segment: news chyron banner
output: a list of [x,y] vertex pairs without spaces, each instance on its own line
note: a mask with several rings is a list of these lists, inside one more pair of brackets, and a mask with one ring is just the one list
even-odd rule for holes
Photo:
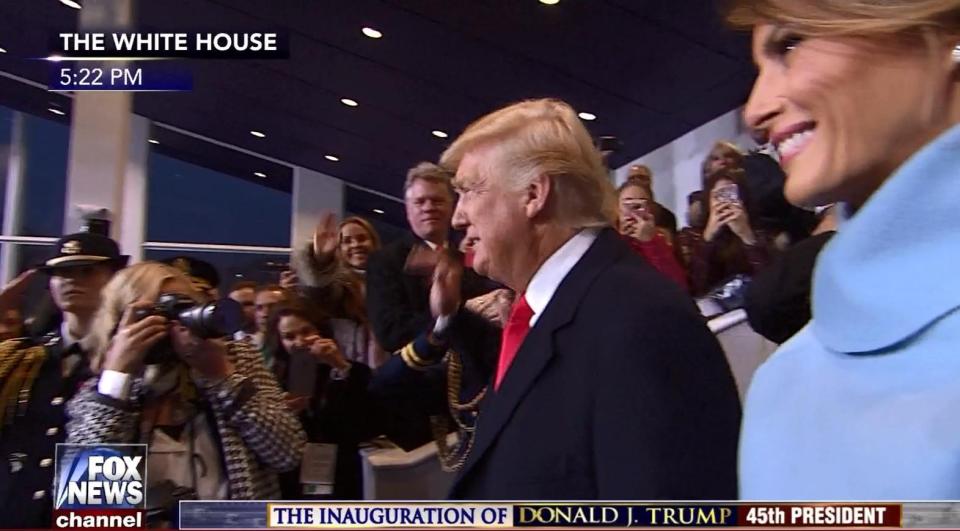
[[[960,527],[960,503],[793,502],[787,503],[717,502],[542,502],[326,502],[268,501],[179,501],[179,528],[188,529],[438,529],[464,528],[489,529],[562,528],[650,529],[659,528],[843,528],[870,529]],[[142,444],[89,445],[57,444],[53,493],[53,527],[64,529],[146,529],[150,484],[147,474],[147,446]]]
[[813,502],[765,503],[737,502],[488,502],[275,502],[255,501],[220,502],[180,501],[180,529],[511,529],[542,528],[601,529],[718,528],[747,529],[790,528],[823,529],[827,528],[876,529],[960,527],[960,503],[938,502],[887,503]]
[[43,58],[50,62],[48,88],[53,91],[120,91],[131,92],[186,91],[193,90],[193,77],[188,65],[190,59],[249,59],[260,60],[289,58],[288,38],[286,32],[265,30],[259,31],[234,31],[226,30],[201,32],[161,31],[64,31],[51,34],[48,55]]
[[53,524],[55,528],[79,529],[114,528],[146,528],[145,516],[147,488],[146,466],[147,454],[147,444],[88,445],[58,444],[56,448],[55,473],[53,493]]

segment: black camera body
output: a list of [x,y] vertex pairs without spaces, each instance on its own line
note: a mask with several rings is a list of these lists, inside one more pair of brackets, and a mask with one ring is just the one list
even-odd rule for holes
[[[159,315],[171,321],[177,321],[190,330],[192,334],[202,339],[211,339],[230,335],[238,329],[242,318],[242,310],[239,304],[229,299],[200,303],[191,298],[176,294],[161,294],[154,306],[137,310],[133,317],[138,321],[153,315]],[[159,364],[176,359],[176,354],[168,336],[152,348],[145,357],[145,364]]]

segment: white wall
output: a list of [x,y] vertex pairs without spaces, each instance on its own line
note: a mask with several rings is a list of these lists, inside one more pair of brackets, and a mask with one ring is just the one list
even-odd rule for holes
[[652,170],[654,193],[658,202],[669,208],[677,215],[678,223],[681,227],[686,225],[687,194],[700,189],[702,161],[715,143],[720,140],[730,140],[745,149],[755,146],[741,120],[742,109],[737,108],[695,129],[667,144],[617,169],[615,173],[615,181],[618,186],[627,178],[630,166],[637,164],[647,165]]

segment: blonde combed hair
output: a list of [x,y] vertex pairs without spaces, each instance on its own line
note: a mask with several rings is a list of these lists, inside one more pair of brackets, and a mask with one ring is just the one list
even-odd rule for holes
[[746,29],[763,22],[774,22],[789,25],[799,31],[812,36],[900,34],[928,28],[938,29],[949,34],[960,34],[960,0],[731,0],[727,13],[727,21],[736,27]]
[[566,103],[553,99],[540,99],[520,102],[498,110],[481,118],[469,126],[442,155],[440,164],[454,173],[466,153],[479,147],[493,146],[498,173],[506,178],[514,189],[524,189],[538,174],[551,177],[553,210],[558,221],[575,228],[599,227],[612,225],[616,218],[616,195],[600,153],[596,148],[591,137],[573,109]]
[[453,176],[450,170],[431,162],[425,161],[419,163],[408,170],[405,181],[404,188],[405,192],[411,188],[417,181],[423,181],[445,185],[453,197],[454,191],[452,183]]
[[194,289],[190,280],[182,271],[169,265],[156,262],[141,262],[121,270],[115,274],[101,292],[101,305],[94,319],[90,335],[91,369],[98,374],[102,367],[104,356],[124,312],[129,305],[142,300],[155,301],[159,296],[164,283],[170,280],[180,281],[197,301],[207,301],[206,295]]

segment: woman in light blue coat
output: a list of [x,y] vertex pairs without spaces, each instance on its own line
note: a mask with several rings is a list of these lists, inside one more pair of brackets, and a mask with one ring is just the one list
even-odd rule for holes
[[812,321],[769,359],[756,373],[745,404],[740,450],[740,486],[743,499],[960,499],[960,188],[960,0],[736,0],[730,21],[753,28],[753,51],[760,73],[744,112],[750,127],[766,131],[778,150],[787,176],[785,194],[792,203],[809,206],[840,202],[842,217],[839,232],[820,255],[813,277]]

